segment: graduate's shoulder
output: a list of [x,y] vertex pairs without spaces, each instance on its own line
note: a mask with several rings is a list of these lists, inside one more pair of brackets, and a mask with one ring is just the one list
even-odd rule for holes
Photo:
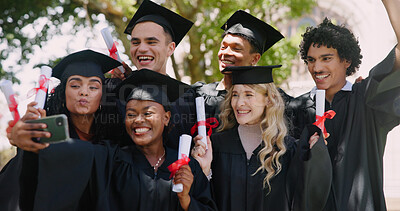
[[282,89],[278,87],[277,89],[285,103],[286,104],[293,100],[294,98],[294,97],[288,94]]
[[233,128],[222,131],[215,133],[212,134],[211,137],[210,136],[214,148],[218,148],[220,146],[229,146],[232,142],[232,140],[237,139],[239,138],[237,130],[237,126],[233,127]]
[[216,89],[217,85],[218,87],[219,82],[215,82],[206,84],[207,83],[201,82],[196,82],[195,84],[191,85],[192,89],[198,94],[196,95],[203,96],[214,96],[218,95],[218,91]]
[[289,109],[293,109],[304,108],[312,106],[314,103],[310,96],[310,92],[307,92],[295,98],[291,98],[289,102],[286,105],[288,110]]

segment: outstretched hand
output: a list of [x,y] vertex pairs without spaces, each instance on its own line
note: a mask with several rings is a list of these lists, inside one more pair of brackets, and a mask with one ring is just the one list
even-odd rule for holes
[[9,129],[7,129],[7,136],[11,145],[16,146],[26,151],[30,151],[38,153],[38,151],[45,148],[50,145],[47,143],[37,143],[32,140],[32,138],[40,138],[44,137],[48,138],[52,135],[48,132],[42,131],[39,130],[46,128],[48,125],[41,123],[25,123],[26,120],[32,120],[37,119],[40,117],[45,117],[47,112],[43,109],[37,109],[32,107],[38,103],[34,102],[28,104],[26,113],[19,121],[14,124],[14,121],[8,121]]

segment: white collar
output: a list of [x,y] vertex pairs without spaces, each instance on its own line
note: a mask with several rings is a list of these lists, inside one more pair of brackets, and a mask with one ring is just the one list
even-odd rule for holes
[[[341,90],[344,91],[352,91],[352,86],[354,85],[350,82],[346,80],[346,83]],[[310,92],[310,97],[313,98],[314,98],[314,97],[316,94],[317,87],[315,85]]]
[[224,83],[224,77],[219,83],[216,88],[217,92],[218,91],[226,90]]

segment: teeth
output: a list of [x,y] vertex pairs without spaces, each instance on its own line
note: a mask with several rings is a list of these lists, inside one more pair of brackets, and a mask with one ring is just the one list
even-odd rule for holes
[[322,79],[327,77],[330,75],[316,75],[317,80],[318,79]]
[[251,111],[244,111],[238,110],[238,113],[241,114],[249,113]]
[[222,62],[222,63],[227,64],[233,64],[233,62],[225,60],[223,61]]
[[144,133],[150,130],[148,129],[150,128],[135,128],[134,131],[135,129],[135,133]]
[[138,59],[141,60],[152,60],[153,58],[154,57],[146,56],[139,56]]

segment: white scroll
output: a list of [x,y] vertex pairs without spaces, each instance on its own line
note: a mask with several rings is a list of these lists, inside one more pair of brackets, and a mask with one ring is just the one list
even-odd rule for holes
[[[112,38],[110,31],[109,32],[108,28],[103,28],[101,31],[101,33],[105,42],[110,53],[110,57],[115,58],[113,59],[120,61],[118,62],[122,62],[118,53],[115,43]],[[119,66],[118,69],[123,73],[125,73],[123,66]]]
[[[191,144],[192,138],[190,135],[184,134],[180,136],[178,152],[178,160],[182,158],[182,154],[183,154],[189,157],[190,148]],[[173,191],[178,193],[183,191],[183,184],[173,184],[173,188],[172,189]]]
[[318,90],[320,89],[316,90],[316,115],[319,116],[323,116],[323,115],[325,111],[325,90]]
[[205,144],[206,148],[207,149],[208,149],[206,135],[206,124],[205,111],[205,107],[204,98],[202,97],[197,97],[195,98],[196,108],[197,118],[198,130],[198,134],[202,136],[202,137],[201,141]]
[[8,80],[2,79],[0,82],[0,88],[4,94],[6,98],[10,112],[12,113],[13,118],[15,122],[19,120],[20,118],[20,116],[17,108],[18,106],[18,105],[16,101],[14,92],[12,88],[12,82]]
[[37,104],[33,107],[43,109],[46,100],[46,96],[48,89],[49,85],[49,81],[52,74],[52,69],[48,66],[42,66],[41,69],[41,73],[39,79],[39,86],[37,89],[36,97],[35,98],[35,102],[37,102]]

